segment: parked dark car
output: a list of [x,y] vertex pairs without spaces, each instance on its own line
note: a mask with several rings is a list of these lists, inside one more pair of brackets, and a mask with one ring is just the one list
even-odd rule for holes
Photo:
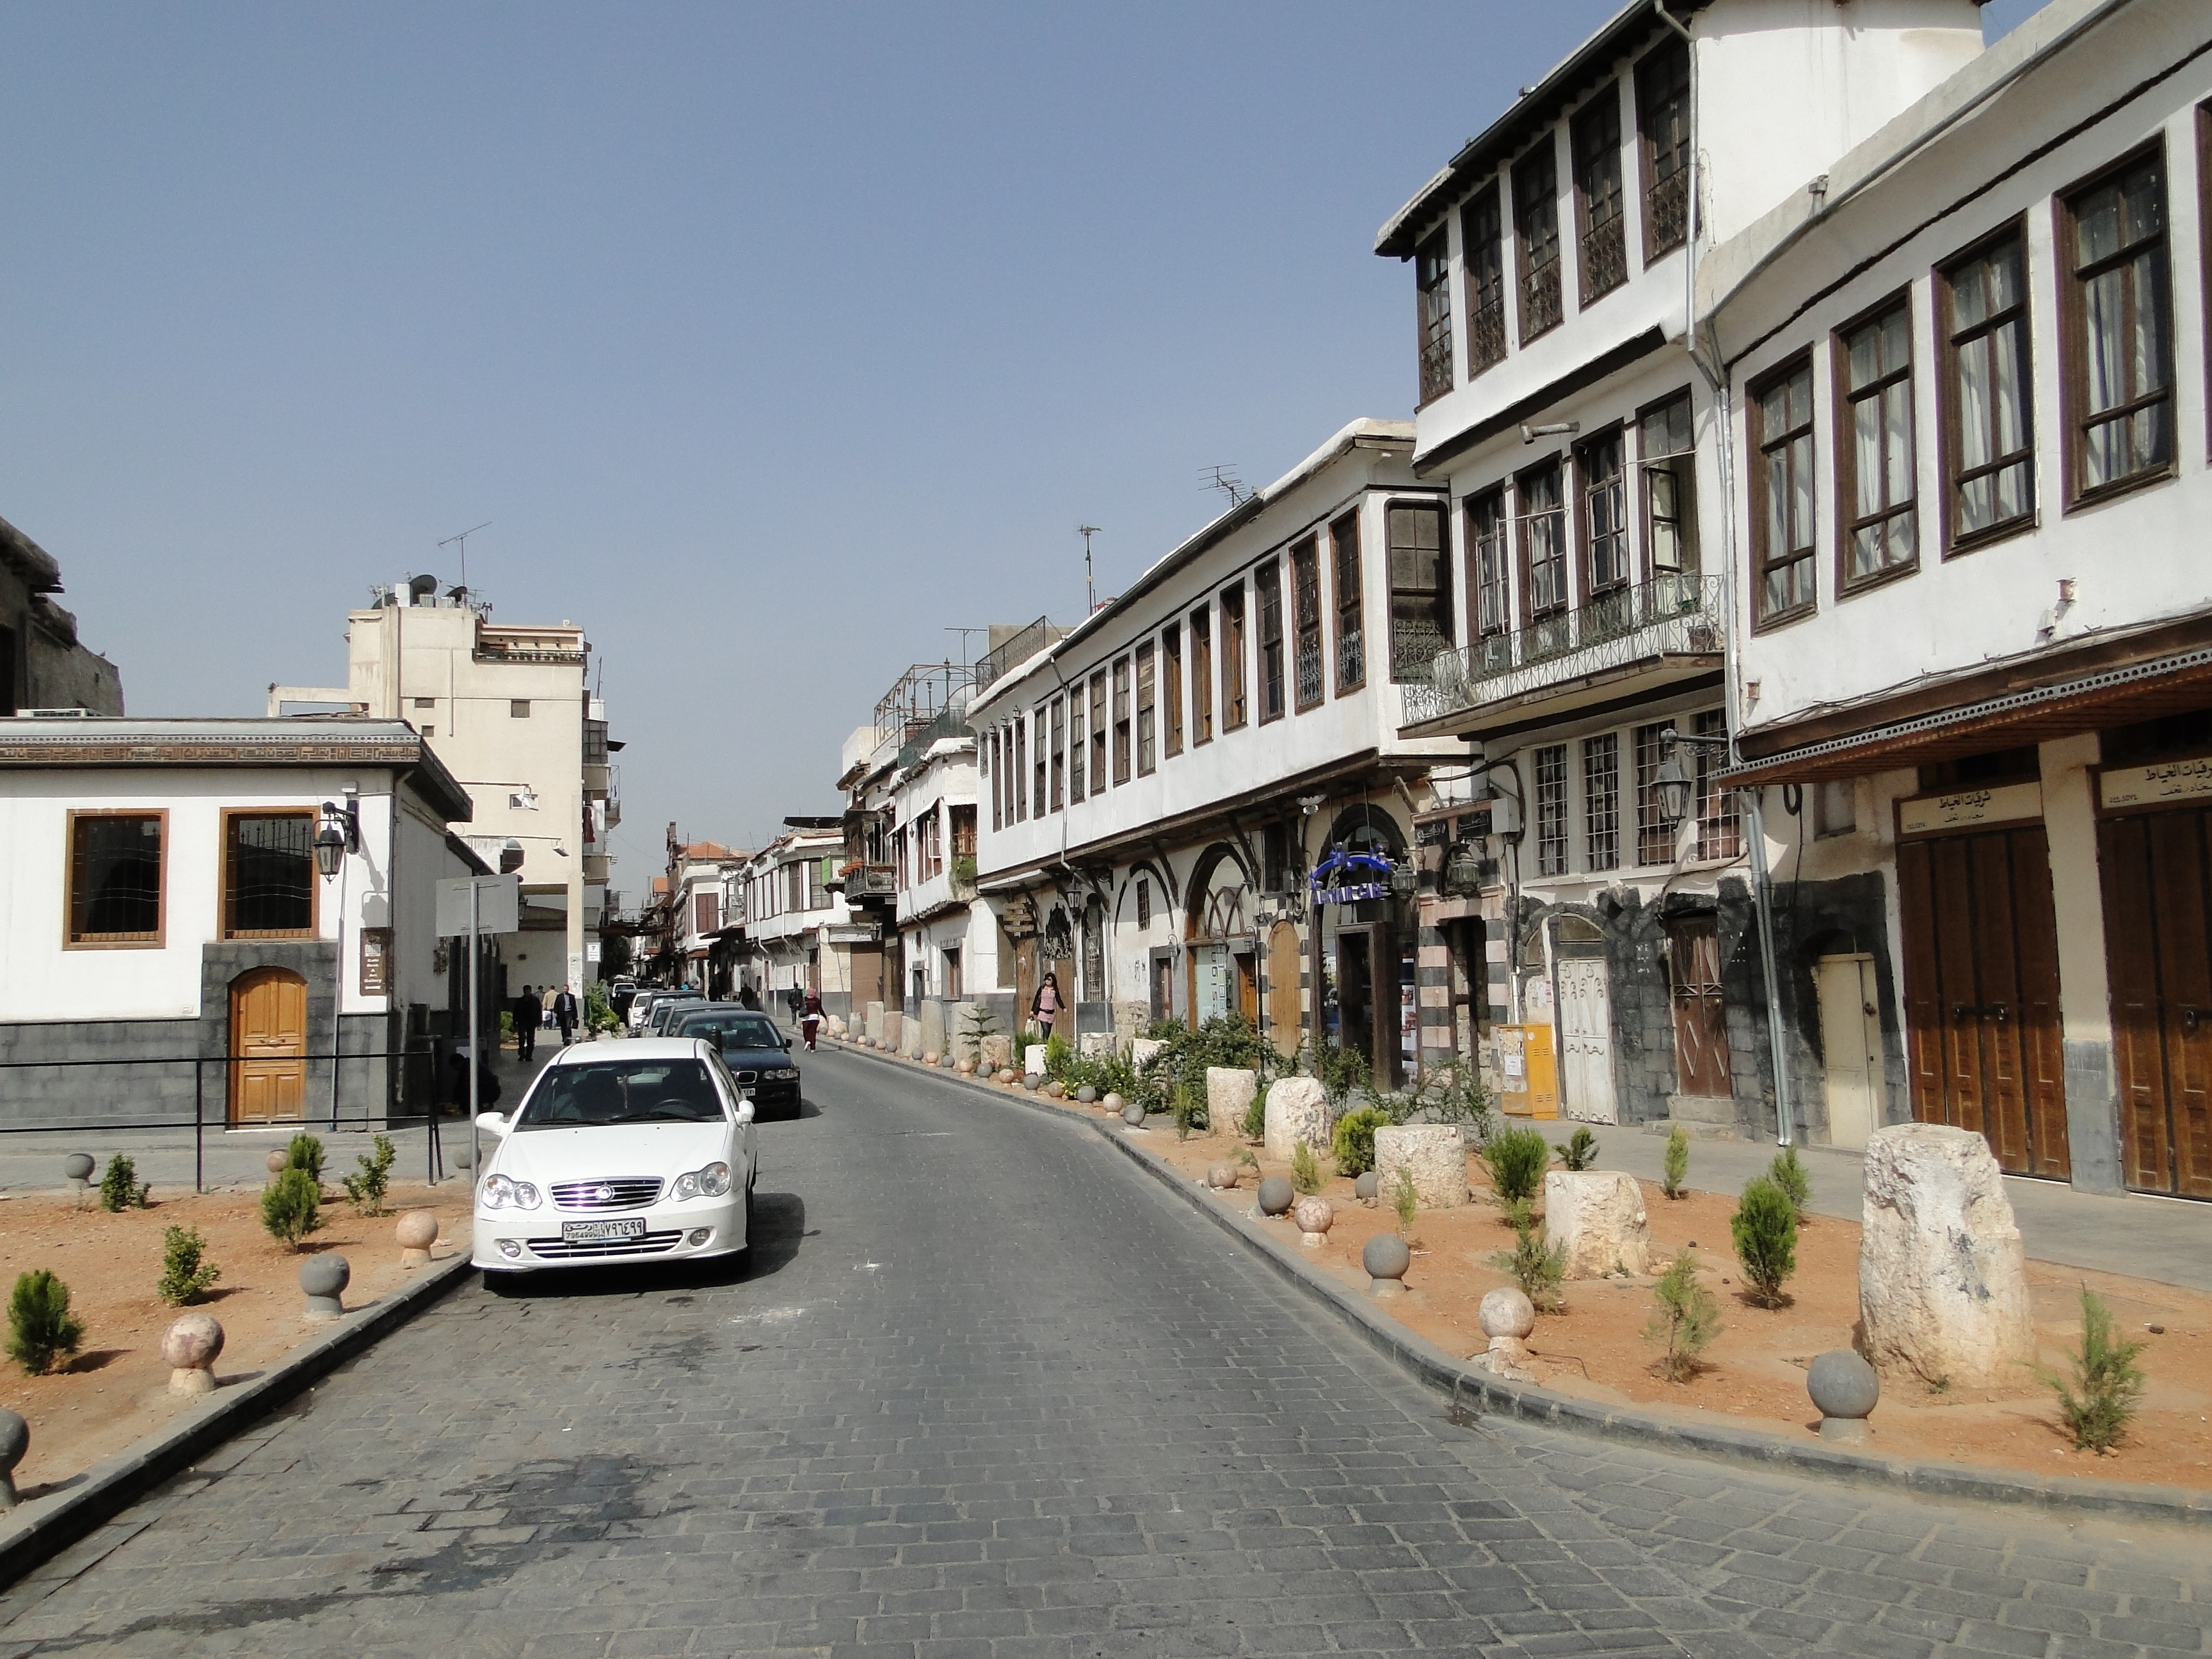
[[799,1116],[800,1109],[800,1074],[789,1053],[792,1040],[780,1032],[768,1015],[732,1002],[680,1006],[671,1017],[667,1036],[709,1039],[719,1044],[725,1063],[742,1086],[752,1091],[757,1117]]

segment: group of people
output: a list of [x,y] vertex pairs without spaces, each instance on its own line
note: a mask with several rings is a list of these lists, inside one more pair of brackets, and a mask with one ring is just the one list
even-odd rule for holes
[[[548,1008],[531,986],[525,985],[511,1007],[520,1060],[526,1062],[533,1059],[536,1038]],[[550,1007],[564,1048],[573,1042],[580,1015],[578,999],[564,986],[553,994]]]

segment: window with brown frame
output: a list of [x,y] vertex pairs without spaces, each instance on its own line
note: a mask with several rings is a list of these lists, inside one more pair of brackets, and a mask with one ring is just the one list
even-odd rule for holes
[[1090,792],[1094,798],[1105,792],[1109,786],[1108,759],[1109,729],[1107,697],[1108,672],[1103,668],[1091,675],[1089,686],[1089,726],[1091,744]]
[[1557,167],[1554,139],[1547,131],[1534,151],[1513,170],[1512,179],[1519,291],[1519,337],[1523,346],[1563,321],[1560,230],[1559,226]]
[[1534,756],[1536,860],[1538,874],[1545,877],[1565,873],[1568,863],[1568,815],[1566,748],[1564,744],[1536,747]]
[[1002,802],[1004,768],[999,762],[1000,734],[995,727],[987,736],[980,753],[980,771],[989,781],[992,808],[992,826],[994,832],[1001,831],[1005,826]]
[[1132,719],[1131,699],[1132,659],[1125,655],[1114,663],[1112,672],[1113,718],[1113,781],[1116,786],[1129,783],[1132,774]]
[[2062,199],[2058,243],[2066,270],[2066,328],[2070,483],[2074,500],[2083,500],[2169,474],[2174,459],[2172,337],[2163,154],[2153,148]]
[[1675,830],[1668,824],[1661,811],[1656,781],[1665,757],[1664,732],[1668,729],[1668,721],[1639,726],[1635,728],[1637,860],[1641,866],[1669,865],[1674,860]]
[[1839,414],[1836,459],[1838,497],[1843,529],[1839,555],[1839,591],[1856,588],[1879,578],[1912,568],[1917,562],[1917,461],[1914,437],[1911,320],[1909,296],[1897,300],[1836,335],[1835,367]]
[[1013,805],[1012,818],[1015,823],[1025,822],[1027,817],[1027,758],[1028,720],[1025,714],[1018,714],[1014,722],[1014,762],[1009,781]]
[[1259,720],[1263,724],[1282,717],[1285,711],[1285,623],[1279,561],[1271,557],[1255,570],[1254,585],[1258,616]]
[[1336,693],[1340,696],[1364,687],[1366,666],[1364,633],[1364,580],[1360,552],[1359,515],[1357,509],[1340,516],[1330,526],[1329,534],[1334,568],[1335,616]]
[[1210,606],[1200,605],[1191,612],[1188,620],[1191,656],[1192,742],[1194,747],[1208,743],[1212,736],[1214,699],[1212,672],[1212,641]]
[[1085,701],[1083,684],[1079,678],[1069,696],[1069,798],[1071,805],[1085,800],[1087,792]]
[[1638,468],[1642,482],[1646,546],[1654,576],[1695,574],[1699,567],[1697,531],[1692,407],[1687,392],[1640,413]]
[[1577,474],[1581,490],[1583,577],[1586,599],[1592,599],[1627,584],[1631,575],[1631,552],[1626,517],[1624,431],[1617,427],[1584,441],[1577,450]]
[[1308,536],[1291,550],[1295,706],[1301,712],[1322,702],[1325,694],[1318,537]]
[[2024,234],[2018,224],[1942,269],[1937,284],[1944,354],[1942,436],[1950,548],[1962,550],[2032,523],[2035,507],[2033,442],[2033,402]]
[[[1731,763],[1725,750],[1700,744],[1695,756],[1698,799],[1698,857],[1703,860],[1740,857],[1744,851],[1740,799],[1736,788],[1717,782],[1718,775]],[[1705,710],[1695,716],[1695,732],[1701,737],[1723,737],[1726,732],[1725,714],[1720,709]]]
[[1523,626],[1532,628],[1549,618],[1563,617],[1568,606],[1568,542],[1562,465],[1555,457],[1516,478],[1520,510],[1518,526]]
[[1047,709],[1041,705],[1033,713],[1035,729],[1033,738],[1032,816],[1041,819],[1047,815],[1048,809],[1048,748],[1049,737]]
[[1583,739],[1583,747],[1586,869],[1592,872],[1613,870],[1620,865],[1619,733],[1605,732]]
[[1462,257],[1469,323],[1468,347],[1470,377],[1504,360],[1506,354],[1505,276],[1498,183],[1492,181],[1466,205],[1462,213]]
[[224,815],[223,938],[231,939],[312,937],[314,932],[318,877],[312,850],[317,816],[312,811],[230,811]]
[[972,859],[976,855],[976,810],[973,805],[955,804],[950,806],[951,851],[956,859]]
[[1065,699],[1054,697],[1050,710],[1051,757],[1050,786],[1050,811],[1063,811],[1066,799],[1066,720]]
[[1674,39],[1646,56],[1637,69],[1636,84],[1644,201],[1644,258],[1647,264],[1686,244],[1691,221],[1690,59],[1687,43]]
[[1437,656],[1454,644],[1453,605],[1443,504],[1437,502],[1392,502],[1386,513],[1391,600],[1391,656],[1393,681],[1425,680]]
[[1764,624],[1786,620],[1811,611],[1815,601],[1814,544],[1815,537],[1813,390],[1810,360],[1802,358],[1753,387],[1748,412],[1759,468],[1750,523],[1756,581],[1755,622]]
[[1222,728],[1224,732],[1239,729],[1246,726],[1248,715],[1245,676],[1246,607],[1244,591],[1241,584],[1220,592],[1221,636]]
[[160,947],[164,938],[163,866],[166,813],[157,811],[72,811],[69,817],[70,860],[67,878],[68,947]]
[[1446,234],[1441,228],[1419,246],[1415,253],[1419,337],[1419,398],[1423,404],[1451,391],[1453,384],[1453,347],[1449,258]]
[[1135,726],[1136,775],[1151,775],[1156,769],[1156,655],[1154,645],[1149,639],[1138,646],[1135,654]]
[[1164,755],[1170,757],[1182,753],[1184,730],[1182,636],[1180,623],[1170,623],[1162,630],[1161,643],[1163,685],[1162,694]]
[[1470,623],[1475,639],[1506,635],[1511,625],[1505,498],[1502,486],[1468,498],[1464,511],[1471,568],[1470,583],[1475,611]]
[[1575,117],[1571,127],[1579,235],[1579,301],[1584,307],[1626,282],[1626,259],[1619,87],[1608,84]]

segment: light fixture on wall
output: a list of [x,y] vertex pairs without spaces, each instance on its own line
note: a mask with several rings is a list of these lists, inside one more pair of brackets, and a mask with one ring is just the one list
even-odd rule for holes
[[1698,782],[1679,751],[1682,744],[1727,757],[1730,740],[1724,735],[1683,735],[1670,726],[1661,732],[1662,758],[1652,781],[1660,817],[1670,830],[1680,824],[1689,815]]
[[349,794],[343,806],[328,800],[321,804],[322,824],[313,841],[313,854],[319,874],[326,878],[338,875],[345,854],[360,851],[358,801]]

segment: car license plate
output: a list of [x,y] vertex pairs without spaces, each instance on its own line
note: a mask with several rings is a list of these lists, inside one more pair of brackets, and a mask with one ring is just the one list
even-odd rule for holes
[[642,1218],[621,1219],[568,1222],[563,1224],[562,1235],[564,1243],[576,1244],[641,1238],[646,1233],[646,1223]]

